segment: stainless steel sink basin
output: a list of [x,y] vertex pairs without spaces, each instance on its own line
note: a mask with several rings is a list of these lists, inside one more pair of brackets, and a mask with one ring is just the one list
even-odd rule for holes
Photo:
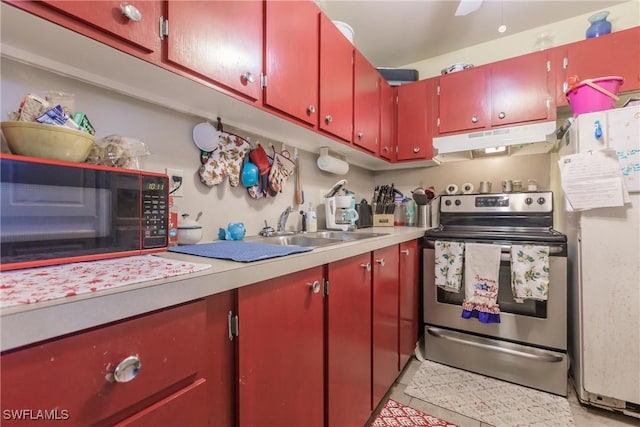
[[363,233],[365,232],[357,233],[345,231],[318,231],[320,232],[308,233],[307,232],[307,236],[320,237],[320,238],[335,239],[342,241],[350,241],[366,239],[375,237],[384,236],[388,233]]
[[265,237],[257,240],[262,243],[273,244],[278,244],[284,246],[295,246],[318,247],[341,243],[342,240],[319,237],[311,237],[304,235],[284,235],[280,236]]

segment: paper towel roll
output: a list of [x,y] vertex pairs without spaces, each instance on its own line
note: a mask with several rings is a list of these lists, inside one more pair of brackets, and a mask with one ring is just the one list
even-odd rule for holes
[[474,189],[474,187],[472,183],[464,183],[462,186],[462,190],[463,194],[469,194],[473,193]]
[[317,160],[317,164],[318,168],[324,171],[340,175],[346,174],[349,170],[349,163],[345,161],[329,155],[328,150],[325,146],[320,149],[320,155]]
[[458,193],[458,186],[454,184],[448,184],[446,187],[446,193],[449,195],[453,195]]

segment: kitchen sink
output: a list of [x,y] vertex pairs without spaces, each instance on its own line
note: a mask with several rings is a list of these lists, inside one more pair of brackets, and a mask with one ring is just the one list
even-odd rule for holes
[[274,244],[285,246],[295,246],[318,247],[334,245],[349,241],[353,241],[386,235],[386,233],[359,233],[336,231],[320,231],[318,232],[299,234],[289,234],[258,238],[256,241],[261,243]]
[[308,233],[307,232],[307,236],[311,236],[316,237],[330,239],[336,239],[342,241],[350,241],[366,239],[375,237],[384,236],[388,233],[357,233],[345,231],[318,231],[320,232]]

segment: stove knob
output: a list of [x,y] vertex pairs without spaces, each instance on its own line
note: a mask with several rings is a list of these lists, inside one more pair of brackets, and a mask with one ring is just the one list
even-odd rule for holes
[[446,206],[451,206],[452,202],[451,204],[451,200],[446,200],[445,203]]
[[458,206],[460,206],[462,202],[460,201],[462,200],[456,199],[455,201],[455,205]]
[[544,197],[541,197],[537,199],[538,204],[541,205],[545,204],[546,200]]
[[526,205],[531,205],[533,203],[533,199],[531,197],[527,197],[525,200]]

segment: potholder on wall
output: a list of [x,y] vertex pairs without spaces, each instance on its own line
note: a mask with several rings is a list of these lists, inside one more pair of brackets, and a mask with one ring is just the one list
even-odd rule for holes
[[215,150],[211,152],[207,159],[199,169],[199,174],[201,182],[210,187],[217,185],[223,181],[228,176],[231,187],[236,187],[239,183],[243,159],[250,149],[250,143],[243,138],[236,135],[225,132],[220,132],[219,142]]
[[277,153],[274,155],[274,159],[269,176],[269,194],[273,196],[282,191],[284,186],[290,177],[295,171],[295,163],[290,159],[290,155],[286,150],[281,153]]
[[250,151],[249,156],[252,162],[258,167],[259,173],[259,179],[258,184],[247,188],[249,196],[255,199],[266,197],[268,190],[268,181],[273,159],[269,157],[262,146],[258,144],[258,146]]

